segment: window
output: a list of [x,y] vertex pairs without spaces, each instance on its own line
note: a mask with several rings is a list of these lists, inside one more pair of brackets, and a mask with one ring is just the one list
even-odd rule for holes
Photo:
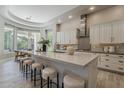
[[39,44],[38,43],[41,38],[41,37],[40,33],[33,33],[34,37],[33,35],[34,39],[34,50],[36,50],[40,48]]
[[28,49],[28,32],[24,31],[17,31],[17,50]]
[[53,41],[53,32],[51,31],[47,31],[47,38],[50,42],[49,46],[48,47],[48,51],[53,51],[53,45],[52,47]]
[[4,29],[5,29],[4,32],[4,49],[7,53],[8,52],[15,50],[15,49],[19,50],[23,50],[32,49],[30,50],[34,49],[32,50],[37,50],[38,46],[37,42],[40,40],[40,32],[34,32],[36,31],[32,32],[28,30],[21,29],[21,30],[17,28],[6,25]]
[[14,40],[13,37],[13,29],[11,29],[5,28],[4,35],[4,50],[9,51],[13,51],[13,45],[14,47],[13,40]]

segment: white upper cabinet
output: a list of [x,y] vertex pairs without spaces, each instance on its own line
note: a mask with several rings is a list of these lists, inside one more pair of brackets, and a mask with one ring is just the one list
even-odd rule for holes
[[112,42],[117,43],[124,43],[124,21],[116,21],[118,22],[113,22],[112,33],[113,38],[112,36]]
[[124,21],[115,21],[113,22],[100,24],[96,25],[92,25],[90,28],[90,40],[91,44],[95,44],[106,43],[114,43],[112,44],[117,43],[124,43]]
[[109,23],[105,24],[100,24],[99,29],[99,35],[100,43],[111,43],[111,37],[112,29],[112,25]]
[[76,31],[71,31],[70,36],[69,34],[70,38],[70,44],[77,44],[76,33]]
[[94,25],[90,27],[90,43],[93,44],[99,44],[100,40],[99,42],[99,25]]
[[60,32],[57,32],[57,43],[61,43],[61,38],[60,40],[61,35],[60,37]]
[[121,34],[122,24],[121,23],[123,22],[118,21],[120,22],[113,22],[112,25],[112,42],[115,43],[121,43],[121,35],[120,32]]
[[120,35],[119,34],[120,38],[120,43],[124,43],[124,21],[122,22],[121,22]]
[[60,44],[77,44],[76,31],[66,31],[68,32],[64,31],[62,32],[57,32],[57,43]]

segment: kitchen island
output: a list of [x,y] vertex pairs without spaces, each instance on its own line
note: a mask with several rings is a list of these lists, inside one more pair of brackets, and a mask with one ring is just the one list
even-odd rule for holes
[[[60,81],[60,86],[61,88],[62,80],[65,74],[74,74],[80,77],[86,81],[86,87],[92,88],[96,87],[97,73],[97,69],[98,55],[90,53],[80,52],[75,52],[74,55],[68,55],[67,53],[63,53],[49,52],[28,52],[26,53],[30,53],[32,54],[32,58],[36,61],[34,62],[40,62],[46,65],[47,66],[51,66],[55,68],[56,68],[59,73]],[[23,52],[22,50],[21,52]],[[25,50],[24,52],[26,52]]]

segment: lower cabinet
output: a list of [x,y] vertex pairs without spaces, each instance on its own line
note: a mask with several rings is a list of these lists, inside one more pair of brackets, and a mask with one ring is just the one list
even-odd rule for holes
[[109,70],[119,72],[124,73],[124,55],[119,55],[105,54],[100,54],[98,66],[100,68]]

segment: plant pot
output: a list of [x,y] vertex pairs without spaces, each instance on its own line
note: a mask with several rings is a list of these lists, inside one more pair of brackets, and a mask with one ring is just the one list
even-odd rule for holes
[[43,48],[43,52],[46,52],[46,45],[44,43]]

